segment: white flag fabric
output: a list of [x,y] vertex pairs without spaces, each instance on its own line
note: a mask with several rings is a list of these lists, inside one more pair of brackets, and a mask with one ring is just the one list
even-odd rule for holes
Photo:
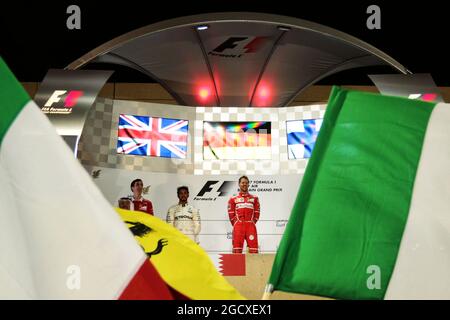
[[171,297],[167,288],[149,262],[146,256],[120,218],[91,180],[89,176],[73,156],[69,148],[56,132],[47,118],[31,100],[0,57],[0,229],[0,299],[93,299],[144,298],[167,299]]

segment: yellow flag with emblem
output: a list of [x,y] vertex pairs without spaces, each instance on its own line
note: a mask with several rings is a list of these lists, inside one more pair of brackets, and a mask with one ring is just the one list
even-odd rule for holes
[[146,253],[153,265],[157,270],[165,282],[174,289],[188,298],[196,300],[228,300],[245,299],[216,269],[206,252],[197,244],[178,230],[160,219],[143,212],[132,211],[116,208],[117,211]]

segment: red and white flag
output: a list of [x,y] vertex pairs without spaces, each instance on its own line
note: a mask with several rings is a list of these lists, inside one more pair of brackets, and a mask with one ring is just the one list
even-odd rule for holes
[[173,299],[169,289],[160,277],[117,213],[106,200],[64,142],[58,135],[47,118],[30,98],[0,57],[0,225],[2,229],[0,233],[0,299]]

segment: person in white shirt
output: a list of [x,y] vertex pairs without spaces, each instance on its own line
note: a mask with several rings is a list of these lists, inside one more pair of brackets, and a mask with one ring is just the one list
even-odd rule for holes
[[201,224],[199,210],[194,207],[188,203],[189,194],[189,190],[187,186],[182,186],[177,188],[177,195],[180,202],[176,205],[171,206],[168,210],[166,221],[173,226],[189,237],[198,244],[199,243],[198,236],[201,230]]

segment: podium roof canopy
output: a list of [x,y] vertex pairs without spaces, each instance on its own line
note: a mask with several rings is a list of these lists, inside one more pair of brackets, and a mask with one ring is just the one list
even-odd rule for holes
[[235,107],[280,107],[288,105],[302,90],[329,75],[353,68],[381,65],[386,65],[403,74],[411,73],[394,59],[372,46],[352,36],[325,26],[296,18],[258,13],[238,12],[240,13],[214,13],[177,18],[156,23],[133,31],[116,38],[96,48],[69,65],[67,69],[78,69],[92,62],[101,62],[125,65],[148,75],[161,84],[181,105]]

